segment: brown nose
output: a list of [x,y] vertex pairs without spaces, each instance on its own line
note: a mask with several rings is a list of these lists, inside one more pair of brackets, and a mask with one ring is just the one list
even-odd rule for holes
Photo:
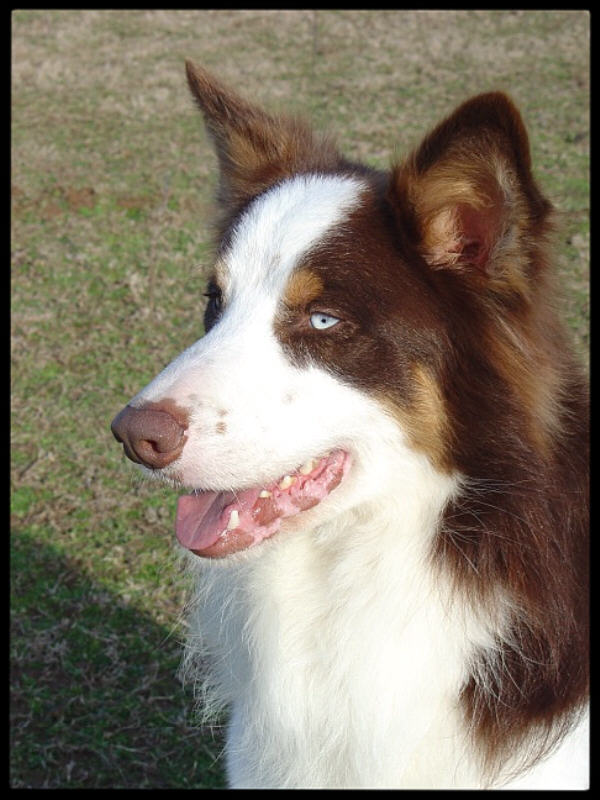
[[147,406],[136,408],[128,405],[115,417],[111,425],[111,429],[116,439],[124,445],[125,454],[133,461],[153,469],[163,468],[178,458],[184,446],[187,421],[185,414],[178,413],[178,420],[166,409]]

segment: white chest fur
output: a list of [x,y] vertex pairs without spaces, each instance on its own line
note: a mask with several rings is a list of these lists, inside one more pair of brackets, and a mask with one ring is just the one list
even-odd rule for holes
[[[352,511],[310,534],[298,532],[269,541],[254,558],[232,565],[200,565],[199,592],[192,619],[192,649],[198,642],[198,630],[213,664],[208,697],[232,707],[227,756],[230,783],[239,787],[405,787],[476,786],[475,765],[469,761],[457,697],[471,650],[486,643],[487,632],[456,603],[451,603],[443,580],[433,573],[427,559],[428,538],[422,529],[433,521],[415,508],[402,510],[389,504],[395,523],[382,519],[367,506],[360,514]],[[419,516],[422,527],[416,536],[414,524]]]

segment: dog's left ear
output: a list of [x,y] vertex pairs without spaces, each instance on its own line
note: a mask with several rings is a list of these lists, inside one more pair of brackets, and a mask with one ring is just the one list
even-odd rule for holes
[[339,161],[339,155],[330,140],[317,137],[305,123],[294,118],[273,116],[244,100],[236,93],[223,85],[207,71],[187,60],[186,65],[187,78],[192,94],[203,114],[207,128],[214,141],[220,165],[220,185],[218,198],[226,212],[234,212],[246,202],[279,180],[300,171],[319,170],[331,170]]
[[411,157],[392,171],[389,198],[404,236],[415,246],[432,268],[460,271],[468,278],[502,292],[515,291],[527,294],[528,282],[539,260],[532,249],[542,239],[551,205],[541,194],[533,179],[527,134],[519,113],[509,98],[501,93],[488,93],[473,98],[462,105],[430,133]]

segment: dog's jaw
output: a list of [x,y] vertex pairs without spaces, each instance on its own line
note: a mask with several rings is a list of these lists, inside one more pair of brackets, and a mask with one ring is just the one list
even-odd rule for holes
[[298,515],[322,502],[340,484],[350,467],[351,460],[348,453],[338,450],[324,457],[316,460],[311,459],[290,475],[285,475],[263,488],[256,487],[239,492],[204,492],[185,495],[179,499],[176,523],[177,538],[182,545],[197,555],[205,557],[224,557],[257,544],[277,533],[285,519]]

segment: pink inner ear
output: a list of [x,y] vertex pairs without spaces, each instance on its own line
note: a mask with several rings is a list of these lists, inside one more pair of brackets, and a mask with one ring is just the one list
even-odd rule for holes
[[456,210],[456,220],[459,230],[458,241],[459,259],[461,263],[471,265],[484,272],[490,272],[490,256],[496,241],[501,234],[501,218],[500,211],[496,205],[492,205],[482,208],[461,204]]

